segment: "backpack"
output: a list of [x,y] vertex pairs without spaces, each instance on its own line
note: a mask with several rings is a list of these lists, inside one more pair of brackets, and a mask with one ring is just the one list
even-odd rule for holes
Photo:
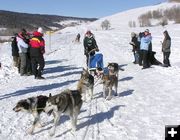
[[13,37],[13,39],[11,43],[12,51],[12,56],[15,56],[19,57],[19,49],[17,43],[16,37]]

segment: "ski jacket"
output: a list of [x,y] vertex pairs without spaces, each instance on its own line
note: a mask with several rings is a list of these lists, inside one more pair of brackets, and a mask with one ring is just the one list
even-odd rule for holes
[[171,45],[171,40],[169,39],[165,39],[162,44],[162,52],[172,52],[170,51]]
[[134,52],[139,51],[139,46],[140,44],[137,37],[135,36],[133,37],[132,38],[130,44],[130,45],[134,46],[133,47],[132,51]]
[[43,38],[41,37],[44,35],[39,32],[35,31],[33,34],[33,36],[30,40],[30,55],[33,56],[42,56],[45,52],[45,42]]
[[144,35],[141,39],[140,42],[141,40],[140,45],[140,50],[144,50],[148,51],[149,50],[149,46],[151,42],[152,38],[151,34],[149,33],[148,35]]
[[23,39],[18,36],[16,38],[17,42],[17,46],[18,46],[19,53],[27,53],[28,45],[29,44],[25,43]]
[[[96,48],[98,49],[98,47],[96,41],[93,36],[93,35],[89,36],[85,36],[84,41],[84,54],[87,55],[88,55],[88,53],[92,50]],[[94,55],[95,53],[95,51],[94,51],[90,53],[90,55]]]

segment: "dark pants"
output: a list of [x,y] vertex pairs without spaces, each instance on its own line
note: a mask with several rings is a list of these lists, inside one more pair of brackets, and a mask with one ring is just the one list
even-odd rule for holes
[[170,55],[170,52],[163,52],[163,60],[164,66],[168,66],[166,67],[171,66],[170,63],[169,59]]
[[84,54],[86,55],[86,63],[87,67],[89,67],[89,63],[88,65],[89,59],[89,55],[88,54]]
[[90,65],[90,61],[89,63],[90,59],[89,61],[90,57],[93,57],[95,55],[93,54],[94,55],[85,54],[86,56],[86,62],[88,69]]
[[32,67],[31,62],[31,58],[29,53],[27,53],[27,67],[26,68],[27,74],[30,74],[31,76],[32,72]]
[[139,51],[135,51],[133,52],[134,58],[134,62],[132,63],[139,64]]
[[31,58],[32,70],[35,77],[36,78],[37,77],[41,77],[42,76],[42,72],[44,68],[45,64],[44,57],[42,56],[38,56],[34,57],[32,56]]
[[21,76],[25,74],[26,74],[27,58],[27,53],[21,53],[19,54],[20,58],[20,74]]
[[139,53],[139,65],[142,66],[142,62],[143,58],[142,57],[142,50],[140,50]]
[[[142,61],[141,62],[143,65],[143,68],[148,68],[149,66],[148,55],[148,51],[146,50],[141,50],[141,57]],[[143,60],[143,63],[142,62]]]

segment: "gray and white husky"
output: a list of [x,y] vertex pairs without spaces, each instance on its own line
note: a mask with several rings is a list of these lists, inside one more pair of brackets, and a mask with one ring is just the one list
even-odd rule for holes
[[112,89],[114,86],[115,90],[115,96],[117,96],[118,81],[118,77],[116,75],[112,75],[106,74],[108,75],[104,75],[102,76],[103,90],[103,95],[105,99],[110,100],[112,97]]
[[110,100],[112,97],[112,89],[114,86],[115,90],[115,96],[117,96],[118,81],[119,69],[119,65],[116,63],[108,63],[107,69],[108,67],[108,73],[105,74],[105,72],[102,77],[103,89],[103,94],[104,98],[107,98],[105,99]]
[[33,133],[34,129],[36,126],[41,127],[42,127],[41,123],[40,122],[40,114],[43,112],[46,105],[46,103],[48,99],[48,97],[47,96],[39,95],[41,96],[33,97],[32,97],[18,101],[16,105],[13,109],[16,113],[17,112],[21,111],[31,113],[34,117],[34,119],[33,124],[31,128],[29,128],[28,133],[31,134]]
[[90,96],[90,99],[94,98],[93,97],[94,81],[94,77],[88,72],[89,71],[83,68],[83,70],[81,74],[81,77],[78,83],[77,88],[80,92],[81,92],[83,101],[86,101],[86,97],[89,96]]
[[119,65],[116,63],[108,63],[108,66],[107,66],[109,73],[109,75],[116,75],[118,78],[119,70]]
[[60,118],[61,115],[64,114],[69,116],[71,121],[72,129],[73,130],[75,131],[76,129],[77,119],[78,115],[80,112],[81,107],[83,102],[81,98],[82,97],[80,91],[78,90],[66,90],[58,94],[53,96],[52,97],[50,93],[49,97],[47,103],[46,102],[45,112],[49,114],[53,113],[54,117],[54,125],[51,129],[50,132],[50,136],[53,136],[55,134],[56,126],[58,125]]

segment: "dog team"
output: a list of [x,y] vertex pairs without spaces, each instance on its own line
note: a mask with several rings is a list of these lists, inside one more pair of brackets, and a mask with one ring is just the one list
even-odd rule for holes
[[[28,134],[33,134],[35,127],[43,127],[43,126],[40,122],[40,115],[43,111],[49,115],[53,114],[54,120],[54,124],[52,128],[50,129],[49,134],[51,136],[55,135],[56,128],[59,122],[60,118],[62,114],[69,116],[71,122],[72,130],[74,131],[76,130],[77,118],[79,113],[82,106],[82,103],[87,101],[87,96],[89,96],[91,100],[92,98],[93,100],[93,91],[95,83],[95,81],[94,76],[91,75],[89,71],[83,68],[80,79],[78,82],[76,90],[70,90],[68,89],[57,94],[52,96],[50,92],[49,97],[42,95],[25,99],[19,101],[13,109],[16,112],[22,111],[27,112],[33,115],[34,119],[32,127],[28,129]],[[119,68],[117,63],[109,63],[107,67],[108,71],[108,74],[107,72],[101,73],[99,76],[103,85],[103,97],[109,101],[112,97],[112,90],[113,86],[115,87],[115,91],[114,95],[116,96],[117,94],[118,80],[118,76]],[[97,69],[97,73],[99,72]]]

